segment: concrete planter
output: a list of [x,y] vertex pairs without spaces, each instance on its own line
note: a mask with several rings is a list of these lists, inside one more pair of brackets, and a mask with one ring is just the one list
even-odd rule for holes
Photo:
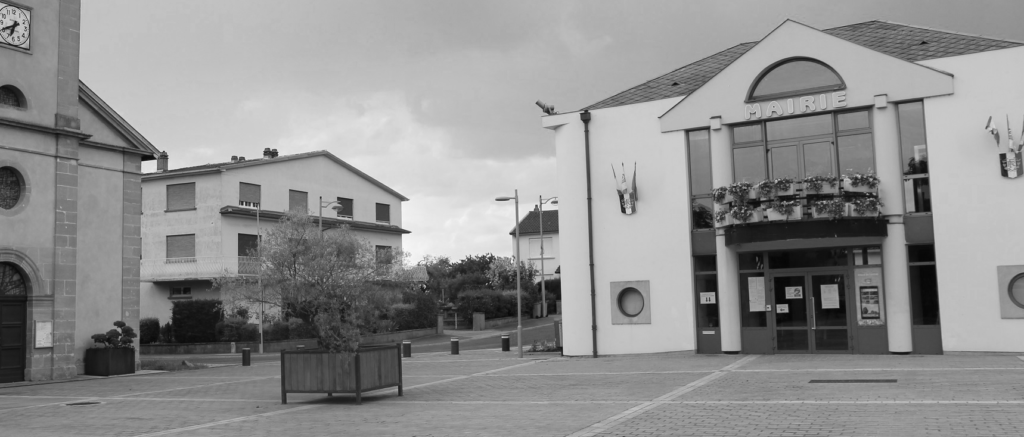
[[361,348],[354,354],[349,355],[322,351],[281,351],[281,390],[282,404],[287,404],[287,393],[326,393],[329,397],[335,393],[355,393],[357,402],[361,404],[362,393],[391,387],[398,387],[398,395],[403,396],[402,384],[401,343],[392,346],[385,346]]
[[85,366],[85,374],[93,376],[111,376],[135,373],[135,348],[87,348],[84,362]]

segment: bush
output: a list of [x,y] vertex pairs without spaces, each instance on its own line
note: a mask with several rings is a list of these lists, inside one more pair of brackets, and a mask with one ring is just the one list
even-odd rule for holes
[[[229,317],[222,321],[217,323],[215,328],[217,341],[226,342],[252,341],[247,339],[243,340],[244,332],[247,328],[248,324],[246,320],[239,317]],[[256,339],[258,341],[258,333]]]
[[146,344],[155,343],[160,341],[160,328],[159,319],[152,317],[148,317],[140,320],[140,344]]
[[[515,290],[497,290],[482,289],[478,290],[466,290],[459,298],[457,302],[458,306],[457,310],[459,317],[469,320],[474,312],[484,312],[486,319],[491,319],[516,316],[517,297]],[[529,316],[532,312],[532,305],[539,300],[539,294],[523,289],[521,296],[523,314]]]
[[[545,291],[548,297],[552,296],[552,295],[556,297],[556,300],[561,299],[560,278],[559,278],[542,281],[544,282]],[[535,289],[540,293],[540,284],[539,281]]]
[[272,341],[289,340],[289,331],[290,331],[288,322],[279,320],[269,324],[264,324],[264,341]]
[[173,302],[172,313],[172,324],[175,328],[174,333],[175,340],[180,343],[194,343],[215,342],[217,338],[216,333],[217,324],[222,319],[221,301],[213,299],[200,299],[198,300],[183,300]]
[[167,322],[161,327],[159,332],[160,338],[161,343],[174,343],[173,329],[171,323]]
[[394,321],[395,321],[397,330],[405,330],[429,328],[435,327],[437,322],[436,317],[439,311],[438,304],[433,295],[426,293],[415,291],[407,291],[402,293],[402,304],[395,306]]
[[310,339],[317,338],[312,326],[297,318],[289,318],[287,322],[288,325],[289,339]]

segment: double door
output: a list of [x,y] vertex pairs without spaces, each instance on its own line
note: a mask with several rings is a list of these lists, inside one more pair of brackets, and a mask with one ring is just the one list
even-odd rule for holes
[[769,325],[774,331],[774,344],[776,353],[849,353],[852,349],[852,333],[850,322],[855,317],[851,314],[850,295],[847,291],[847,271],[816,271],[812,273],[778,273],[770,276],[772,303],[769,314]]

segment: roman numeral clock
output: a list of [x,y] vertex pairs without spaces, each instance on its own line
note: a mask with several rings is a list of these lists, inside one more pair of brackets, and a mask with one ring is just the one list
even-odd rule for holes
[[26,49],[30,49],[31,11],[29,9],[8,3],[0,2],[0,44]]

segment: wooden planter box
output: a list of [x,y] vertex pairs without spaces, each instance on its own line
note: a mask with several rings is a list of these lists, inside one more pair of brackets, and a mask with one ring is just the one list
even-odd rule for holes
[[771,208],[767,209],[767,221],[800,220],[803,216],[803,206],[795,206],[791,215],[787,216],[780,214],[782,213],[777,212]]
[[872,193],[874,193],[877,191],[877,187],[875,188],[871,188],[867,186],[858,186],[856,187],[851,184],[849,179],[843,179],[843,190],[846,192]]
[[341,354],[318,350],[308,351],[281,351],[281,390],[282,404],[287,404],[287,393],[326,393],[329,397],[336,393],[348,393],[355,394],[357,403],[361,404],[362,393],[392,387],[398,387],[398,395],[403,396],[402,387],[401,342],[394,345],[360,348],[355,354],[348,356]]
[[108,348],[92,348],[86,349],[84,364],[85,364],[85,374],[93,376],[111,376],[135,373],[135,348]]

